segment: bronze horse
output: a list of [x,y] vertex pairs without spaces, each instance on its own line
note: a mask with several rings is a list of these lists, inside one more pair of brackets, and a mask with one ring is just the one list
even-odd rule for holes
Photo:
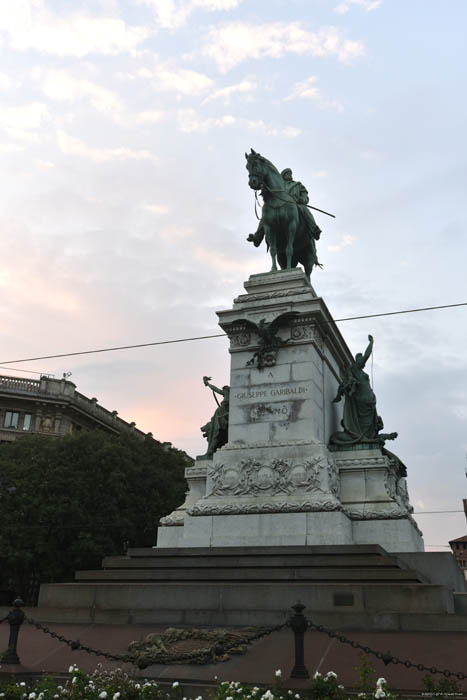
[[282,269],[290,269],[299,263],[303,265],[308,280],[314,266],[319,265],[316,253],[315,239],[319,238],[319,229],[311,230],[295,199],[287,191],[285,181],[274,165],[263,156],[251,149],[250,155],[245,153],[247,162],[246,167],[249,174],[249,186],[256,191],[260,190],[264,201],[261,220],[256,234],[252,234],[247,238],[258,246],[261,241],[264,233],[272,261],[271,271],[277,271],[277,261]]

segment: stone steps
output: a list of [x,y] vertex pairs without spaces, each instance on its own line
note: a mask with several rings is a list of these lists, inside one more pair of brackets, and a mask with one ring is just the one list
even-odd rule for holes
[[58,610],[63,609],[64,616],[69,620],[73,619],[73,610],[77,620],[107,624],[147,623],[165,625],[229,625],[276,625],[286,621],[292,604],[298,599],[306,603],[308,615],[314,619],[318,612],[325,619],[328,614],[345,625],[347,620],[357,629],[359,614],[382,620],[388,615],[393,622],[400,614],[425,615],[444,615],[450,617],[454,610],[452,594],[443,586],[416,583],[353,583],[288,581],[267,583],[255,581],[245,582],[174,582],[84,582],[42,585],[38,607],[43,616],[48,607],[54,620]]
[[159,559],[163,557],[187,557],[194,558],[211,556],[216,558],[220,556],[228,557],[241,556],[254,558],[281,555],[281,556],[306,555],[329,555],[333,556],[344,555],[374,555],[389,556],[384,548],[376,544],[366,544],[364,545],[300,545],[270,546],[266,547],[260,546],[200,547],[155,548],[157,547],[131,548],[127,549],[127,557],[135,559],[141,557]]
[[153,557],[139,557],[117,556],[104,558],[102,563],[103,569],[126,569],[167,568],[176,569],[180,568],[207,569],[214,567],[239,568],[264,568],[317,567],[335,568],[339,567],[352,568],[368,567],[383,568],[400,568],[394,557],[378,555],[306,555],[293,555],[285,557],[281,555],[272,556],[268,555],[254,557],[237,555],[233,556],[214,556],[192,557],[177,556],[169,557],[165,556]]
[[[428,577],[429,566],[422,573],[417,565],[418,558],[403,560],[403,555],[389,554],[377,545],[310,546],[166,549],[140,548],[130,549],[125,557],[105,557],[101,570],[77,572],[75,583],[41,585],[38,611],[42,619],[59,622],[61,610],[65,620],[105,624],[208,625],[275,625],[286,621],[291,605],[299,599],[307,606],[308,615],[323,624],[344,629],[397,629],[409,624],[415,629],[430,629],[446,617],[443,629],[464,629],[467,614],[462,615],[467,604],[460,600],[456,605],[453,593],[444,583]],[[436,560],[432,569],[440,569]]]
[[401,570],[395,567],[384,567],[366,568],[362,567],[350,568],[337,567],[333,568],[322,567],[282,568],[235,568],[224,567],[199,569],[194,568],[130,569],[111,569],[92,571],[78,571],[75,575],[76,581],[156,581],[167,582],[190,581],[196,582],[225,581],[263,581],[271,583],[275,581],[335,581],[342,582],[349,581],[368,582],[372,581],[381,582],[397,582],[418,583],[422,580],[415,571],[407,570]]

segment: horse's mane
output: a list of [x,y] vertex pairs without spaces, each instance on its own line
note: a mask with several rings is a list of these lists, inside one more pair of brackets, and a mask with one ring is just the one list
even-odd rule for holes
[[280,173],[273,163],[259,153],[255,152],[253,155],[257,157],[264,163],[273,171],[277,174],[280,175]]

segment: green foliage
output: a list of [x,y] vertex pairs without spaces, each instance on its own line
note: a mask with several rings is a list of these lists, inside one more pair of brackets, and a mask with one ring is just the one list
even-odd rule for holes
[[446,700],[454,695],[461,695],[458,684],[455,680],[453,680],[444,677],[436,680],[436,677],[427,674],[422,679],[425,690],[431,695],[435,696],[441,700]]
[[366,695],[373,695],[377,674],[374,666],[366,654],[359,654],[359,662],[354,669],[357,675],[357,687],[360,693]]
[[127,546],[152,546],[155,542],[156,527],[160,517],[172,511],[183,501],[186,485],[184,469],[192,462],[185,453],[173,448],[167,449],[156,440],[142,440],[131,434],[123,434],[118,437],[95,431],[82,432],[59,439],[40,436],[26,436],[13,443],[0,445],[0,544],[1,586],[12,588],[32,603],[40,583],[73,580],[74,572],[80,569],[99,568],[103,556],[123,553]]

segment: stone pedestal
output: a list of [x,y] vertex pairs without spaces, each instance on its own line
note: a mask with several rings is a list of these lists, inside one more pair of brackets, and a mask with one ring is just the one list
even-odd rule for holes
[[[301,269],[254,275],[245,284],[246,293],[234,300],[232,309],[218,312],[220,325],[229,336],[231,357],[229,431],[228,444],[215,452],[212,460],[199,460],[187,472],[190,488],[186,503],[160,523],[158,547],[201,547],[379,543],[392,551],[414,551],[423,548],[421,537],[411,517],[406,488],[396,466],[382,450],[330,452],[327,447],[331,434],[340,428],[342,405],[333,403],[341,377],[353,358],[324,301],[316,295]],[[283,345],[262,355],[260,369],[257,354],[262,349],[259,325],[273,322]]]

